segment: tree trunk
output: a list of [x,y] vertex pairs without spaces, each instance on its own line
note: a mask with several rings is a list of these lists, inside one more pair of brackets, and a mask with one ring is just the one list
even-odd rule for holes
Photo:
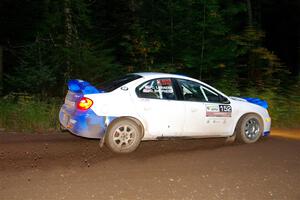
[[174,21],[173,6],[173,2],[171,1],[169,6],[170,8],[170,30],[171,28],[170,32],[171,46],[171,63],[173,66],[174,62],[174,50],[173,52],[174,48]]
[[253,22],[252,7],[251,0],[247,0],[247,6],[248,20],[248,26],[252,27],[253,26]]
[[206,3],[204,0],[203,9],[203,23],[202,30],[201,47],[201,52],[200,63],[199,78],[201,81],[202,77],[203,65],[204,54],[205,48],[205,39],[206,23]]
[[3,93],[3,48],[0,44],[0,97]]
[[296,70],[295,71],[296,75],[298,75],[299,77],[300,73],[300,28],[298,25],[298,35],[297,42],[298,40],[297,49],[297,56],[298,54],[296,62],[296,68],[295,66]]
[[137,4],[136,4],[135,0],[131,0],[129,4],[129,8],[131,11],[131,12],[135,13],[137,8]]
[[64,7],[65,23],[65,45],[66,47],[70,47],[71,46],[71,42],[73,41],[71,41],[72,37],[71,39],[72,33],[72,20],[71,9],[70,0],[65,0],[64,3]]
[[[71,8],[71,4],[70,0],[64,0],[64,5],[65,29],[65,46],[66,48],[70,48],[72,43],[72,19]],[[65,81],[69,79],[70,78],[71,70],[71,64],[70,60],[69,55],[66,55],[66,64],[65,77]]]

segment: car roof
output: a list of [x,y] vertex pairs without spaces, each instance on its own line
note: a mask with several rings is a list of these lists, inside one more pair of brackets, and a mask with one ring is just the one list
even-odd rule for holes
[[219,93],[226,97],[228,96],[226,95],[220,91],[213,87],[208,84],[205,83],[201,81],[194,78],[183,75],[175,74],[166,73],[156,72],[140,72],[138,73],[131,73],[137,75],[138,75],[147,79],[165,78],[176,78],[189,80],[194,81],[201,83],[201,84],[206,86],[211,89],[215,90]]
[[133,73],[135,74],[146,78],[161,78],[165,77],[176,78],[183,78],[187,79],[186,78],[190,79],[192,78],[183,75],[175,74],[166,73],[154,72],[141,72],[137,73]]

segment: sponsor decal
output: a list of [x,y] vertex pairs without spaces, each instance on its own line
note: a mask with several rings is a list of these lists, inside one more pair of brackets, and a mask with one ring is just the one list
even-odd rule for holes
[[231,117],[232,109],[233,108],[229,105],[225,105],[211,104],[206,104],[206,117]]
[[173,93],[173,89],[172,86],[158,86],[158,89],[154,91],[156,92],[159,92],[160,91],[164,93]]
[[168,86],[172,84],[171,79],[158,79],[157,82],[158,84],[164,86]]
[[159,93],[174,93],[172,85],[171,79],[159,79],[155,82],[158,84],[152,85],[147,85],[143,88],[142,92],[145,93],[157,93],[159,96]]

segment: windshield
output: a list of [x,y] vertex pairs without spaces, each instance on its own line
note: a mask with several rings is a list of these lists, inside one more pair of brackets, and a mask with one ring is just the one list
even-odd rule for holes
[[132,81],[142,77],[142,76],[134,74],[129,74],[122,77],[120,77],[116,79],[104,82],[97,85],[98,86],[96,87],[105,92],[110,92]]

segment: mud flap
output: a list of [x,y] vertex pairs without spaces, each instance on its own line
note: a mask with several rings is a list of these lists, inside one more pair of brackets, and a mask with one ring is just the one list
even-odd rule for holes
[[99,143],[100,148],[103,148],[105,141],[105,140],[106,132],[100,140]]
[[237,137],[236,132],[236,130],[233,135],[225,138],[225,144],[233,144],[236,140],[236,135]]

